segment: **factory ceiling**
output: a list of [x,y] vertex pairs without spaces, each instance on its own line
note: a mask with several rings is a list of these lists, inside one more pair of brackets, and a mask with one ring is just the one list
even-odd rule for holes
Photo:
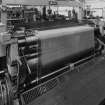
[[67,6],[75,6],[76,4],[76,6],[80,5],[80,1],[85,1],[83,0],[2,0],[2,4],[13,4],[26,5],[49,5],[49,1],[57,1],[58,3],[57,2],[58,5]]

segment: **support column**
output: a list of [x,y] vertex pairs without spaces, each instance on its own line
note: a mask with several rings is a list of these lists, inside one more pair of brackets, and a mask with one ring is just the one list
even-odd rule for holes
[[[1,13],[1,17],[0,30],[0,57],[2,57],[6,56],[6,46],[2,44],[5,42],[3,42],[3,38],[5,33],[3,33],[7,31],[7,16],[6,7],[2,2]],[[5,0],[2,0],[3,3]]]

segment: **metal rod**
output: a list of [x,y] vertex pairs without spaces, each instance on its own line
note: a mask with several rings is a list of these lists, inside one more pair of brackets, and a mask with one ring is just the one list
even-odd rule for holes
[[[71,65],[71,64],[74,65],[74,70],[76,67],[75,65],[77,65],[83,62],[84,61],[88,62],[86,61],[94,57],[95,57],[94,54],[90,56],[78,61],[77,62],[69,64],[66,66],[56,71],[44,76],[40,78],[38,78],[38,81],[40,81],[55,74],[60,72],[64,70],[65,69],[70,69],[70,70],[68,70],[63,73],[62,73],[55,77],[55,78],[65,73],[70,71],[71,69]],[[37,81],[35,80],[34,80],[30,83],[35,83]]]

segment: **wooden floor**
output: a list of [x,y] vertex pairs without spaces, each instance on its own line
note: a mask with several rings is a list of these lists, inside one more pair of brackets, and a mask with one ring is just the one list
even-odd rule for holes
[[99,104],[105,97],[105,59],[99,58],[86,64],[80,68],[79,72],[76,71],[78,70],[73,71],[68,73],[63,76],[62,76],[58,79],[58,83],[57,87],[56,87],[52,90],[48,92],[42,96],[38,98],[33,102],[29,105],[99,105]]

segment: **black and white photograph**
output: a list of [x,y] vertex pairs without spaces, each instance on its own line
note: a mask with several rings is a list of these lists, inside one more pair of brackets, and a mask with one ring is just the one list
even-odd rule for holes
[[105,105],[105,0],[0,0],[0,105]]

